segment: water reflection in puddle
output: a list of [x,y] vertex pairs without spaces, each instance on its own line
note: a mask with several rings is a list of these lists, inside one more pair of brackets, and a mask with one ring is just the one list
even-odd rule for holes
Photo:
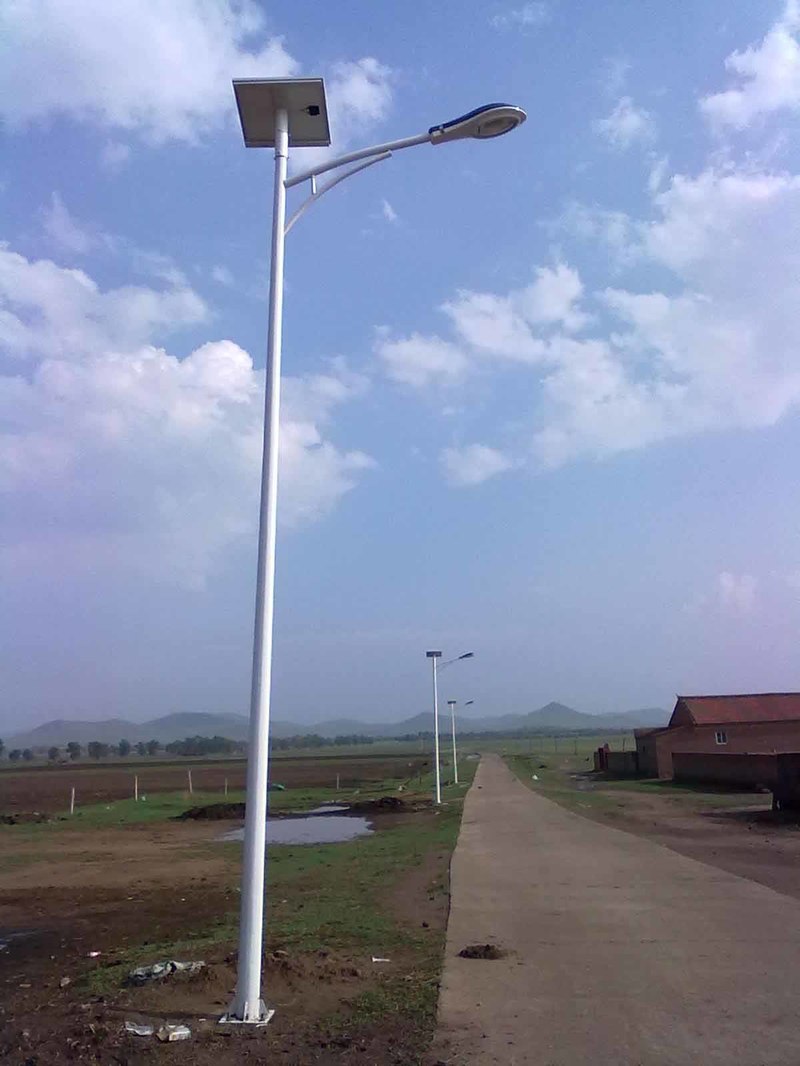
[[10,930],[0,929],[0,952],[7,952],[14,941],[25,939],[36,935],[36,930]]
[[[330,811],[345,810],[347,808],[326,806],[304,816],[267,820],[267,845],[289,845],[316,844],[344,842],[373,833],[366,818],[358,816],[348,816],[335,813],[325,813]],[[226,833],[219,839],[226,842],[243,841],[244,829],[240,828]]]

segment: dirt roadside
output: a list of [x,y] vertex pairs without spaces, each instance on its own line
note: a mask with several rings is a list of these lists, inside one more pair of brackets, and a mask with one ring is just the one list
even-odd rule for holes
[[[264,980],[277,1016],[266,1030],[244,1032],[220,1027],[216,1021],[229,1002],[235,985],[236,957],[228,930],[238,911],[239,849],[217,843],[221,826],[198,821],[59,833],[18,842],[12,860],[0,869],[0,933],[17,932],[0,952],[0,1061],[9,1066],[47,1066],[64,1063],[141,1064],[191,1061],[198,1066],[279,1061],[291,1064],[374,1064],[404,1066],[419,1061],[420,1049],[429,1039],[425,1018],[418,1027],[391,1011],[380,1017],[382,1002],[414,992],[420,951],[412,942],[391,951],[391,963],[376,965],[363,949],[336,946],[286,950],[284,943],[268,938]],[[449,850],[433,848],[419,864],[399,873],[381,900],[381,908],[411,934],[429,938],[430,950],[438,959],[446,922]],[[186,940],[186,950],[179,958],[202,958],[209,964],[198,977],[140,989],[122,987],[132,948],[143,948],[147,962],[166,957],[162,945]],[[124,1020],[186,1021],[192,1029],[191,1047],[122,1034]],[[314,863],[326,864],[322,853],[308,860],[309,873],[294,898],[273,903],[299,912],[316,906]],[[425,811],[404,815],[384,814],[376,822],[379,837],[414,820],[421,830],[436,815]],[[200,927],[207,931],[217,921],[225,930],[219,940],[193,953],[190,941]]]

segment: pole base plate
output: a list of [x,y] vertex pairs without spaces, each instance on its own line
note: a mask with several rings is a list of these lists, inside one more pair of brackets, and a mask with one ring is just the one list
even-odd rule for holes
[[219,1024],[243,1025],[248,1026],[266,1026],[271,1020],[275,1013],[275,1009],[267,1008],[263,1001],[260,1001],[259,1010],[259,1018],[251,1020],[246,1020],[236,1017],[229,1013],[220,1017]]

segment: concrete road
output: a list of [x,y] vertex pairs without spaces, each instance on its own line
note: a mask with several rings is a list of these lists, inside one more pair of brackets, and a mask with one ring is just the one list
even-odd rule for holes
[[[571,814],[522,785],[497,756],[484,756],[466,802],[462,827],[452,866],[452,897],[439,1011],[439,1031],[431,1062],[547,1066],[717,1066],[798,1066],[800,1062],[800,902],[758,884],[682,856],[659,845]],[[491,942],[509,951],[506,958],[494,961],[462,959],[457,954],[465,945]]]

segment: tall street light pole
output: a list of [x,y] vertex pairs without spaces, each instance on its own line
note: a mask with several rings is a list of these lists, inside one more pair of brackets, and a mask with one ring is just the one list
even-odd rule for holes
[[[488,104],[456,119],[430,128],[426,133],[352,152],[287,178],[289,148],[326,147],[331,143],[323,79],[306,79],[236,79],[233,84],[246,147],[274,148],[274,177],[264,425],[248,761],[237,989],[224,1021],[263,1024],[273,1015],[260,996],[264,915],[269,728],[271,684],[280,413],[280,377],[285,236],[306,210],[330,189],[348,177],[391,156],[394,151],[425,143],[436,145],[464,138],[491,139],[513,130],[527,119],[524,110],[507,104]],[[286,221],[286,191],[308,179],[311,193]],[[317,189],[317,176],[354,163]]]
[[[468,652],[447,661],[437,667],[437,662],[442,656],[442,651],[427,651],[426,656],[431,659],[432,665],[433,695],[434,727],[434,746],[435,778],[434,799],[437,806],[441,804],[440,746],[439,740],[438,689],[438,671],[442,670],[456,662],[474,657],[474,652]],[[455,750],[455,733],[453,733],[454,739],[454,752]]]

